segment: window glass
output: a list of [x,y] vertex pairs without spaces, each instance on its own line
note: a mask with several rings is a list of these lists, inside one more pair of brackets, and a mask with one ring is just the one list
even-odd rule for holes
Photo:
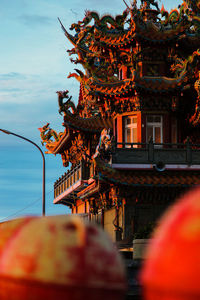
[[153,122],[154,120],[153,121],[153,116],[147,116],[147,122],[150,123],[148,122]]
[[153,127],[147,126],[147,142],[149,142],[150,138],[153,138]]
[[[135,116],[129,116],[125,118],[125,143],[137,143],[137,117]],[[126,145],[126,147],[131,147],[131,145]],[[137,145],[132,145],[133,147],[137,147]]]
[[155,127],[155,143],[161,143],[161,128],[159,127]]
[[133,143],[137,143],[137,128],[133,128],[132,133],[133,134],[132,139]]
[[127,136],[126,141],[126,142],[131,143],[131,130],[132,129],[128,128],[126,130],[126,138]]
[[[162,120],[162,116],[158,115],[148,115],[146,121],[147,119],[146,128],[146,140],[148,143],[151,137],[153,138],[153,142],[159,144],[163,143],[163,129]],[[161,146],[162,145],[157,145],[157,147]]]
[[161,122],[161,116],[154,116],[154,122]]
[[128,117],[126,119],[126,125],[131,124],[131,119],[132,118]]

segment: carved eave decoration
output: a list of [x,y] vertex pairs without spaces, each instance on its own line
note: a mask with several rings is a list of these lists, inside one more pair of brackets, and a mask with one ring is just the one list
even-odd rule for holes
[[62,153],[62,152],[66,145],[67,144],[71,141],[73,133],[71,132],[73,131],[69,129],[71,128],[65,128],[65,129],[64,133],[62,137],[57,143],[54,148],[52,153],[55,154]]
[[63,125],[70,128],[74,130],[77,130],[81,132],[85,132],[92,133],[90,132],[96,133],[100,133],[103,128],[112,129],[113,124],[112,123],[112,118],[103,118],[99,115],[93,116],[90,118],[85,118],[78,116],[74,117],[74,115],[68,111],[65,114],[64,119],[64,123]]
[[84,136],[82,136],[79,132],[79,134],[75,136],[73,140],[71,140],[71,146],[66,148],[65,149],[61,154],[62,159],[64,167],[68,166],[69,162],[73,165],[76,165],[83,157],[86,154],[87,150],[87,145]]
[[49,126],[50,124],[51,123],[47,123],[47,124],[40,128],[37,129],[40,131],[41,142],[44,147],[44,144],[47,150],[46,153],[51,153],[55,154],[56,148],[59,147],[60,143],[65,139],[66,135],[68,135],[67,131],[58,133]]

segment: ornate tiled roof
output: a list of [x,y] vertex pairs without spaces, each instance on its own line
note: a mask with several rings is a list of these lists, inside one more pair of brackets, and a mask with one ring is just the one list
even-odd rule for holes
[[[128,45],[132,43],[135,38],[143,39],[149,42],[156,43],[164,43],[176,39],[184,33],[189,27],[189,23],[185,22],[184,18],[179,21],[172,26],[172,22],[164,25],[162,22],[157,22],[155,23],[150,20],[144,22],[142,15],[142,11],[138,10],[136,14],[134,14],[131,20],[129,28],[125,29],[124,27],[119,29],[111,29],[106,26],[102,26],[97,24],[94,25],[96,38],[100,40],[100,42],[104,44],[104,46],[121,48]],[[92,26],[80,27],[77,31],[78,33],[74,36],[68,33],[64,27],[60,21],[64,33],[74,46],[79,39],[79,34],[83,29],[88,28],[88,33],[90,28],[92,33],[93,31]],[[90,51],[93,51],[93,45],[89,45]],[[92,14],[94,12],[88,12]],[[77,22],[77,27],[79,26]],[[182,38],[186,37],[186,35],[183,37]],[[82,35],[83,37],[83,30]]]
[[107,129],[112,128],[113,124],[112,123],[112,119],[110,118],[102,118],[102,117],[98,115],[90,118],[83,118],[77,115],[72,114],[69,110],[65,113],[64,120],[64,125],[73,129],[74,128],[83,131],[96,132],[100,132],[105,128]]
[[127,94],[138,88],[156,93],[168,93],[182,88],[184,84],[185,80],[185,76],[182,77],[177,79],[175,78],[169,78],[162,76],[156,77],[152,77],[146,76],[140,77],[136,75],[129,79],[127,79],[113,83],[102,83],[94,80],[90,85],[91,93],[98,95],[99,94],[110,96],[119,96]]
[[184,32],[187,27],[188,29],[188,25],[183,26],[181,22],[178,27],[167,29],[162,28],[159,24],[154,24],[151,22],[146,23],[146,27],[143,23],[142,25],[136,20],[134,20],[131,27],[127,30],[115,32],[106,32],[97,27],[96,27],[99,34],[99,37],[102,42],[110,46],[116,47],[118,48],[126,46],[131,43],[132,43],[135,38],[138,39],[142,39],[152,43],[165,43],[178,38]]
[[177,39],[188,27],[188,25],[187,23],[184,27],[183,20],[179,25],[174,28],[172,27],[168,29],[164,29],[159,23],[157,24],[155,24],[152,22],[147,23],[147,26],[137,26],[136,28],[137,36],[141,38],[150,42],[157,43],[161,43],[168,42],[171,40]]
[[153,170],[137,170],[133,171],[125,170],[118,170],[114,169],[109,165],[102,161],[103,160],[96,159],[96,169],[99,175],[100,179],[106,180],[111,182],[125,185],[136,186],[192,186],[200,184],[200,178],[199,171],[166,171],[160,172]]

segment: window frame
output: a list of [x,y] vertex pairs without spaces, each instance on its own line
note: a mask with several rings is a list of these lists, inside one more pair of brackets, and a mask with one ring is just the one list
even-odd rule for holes
[[[128,143],[127,138],[127,129],[130,129],[131,133],[130,134],[130,141],[131,139],[130,143],[137,143],[138,141],[138,131],[137,133],[138,127],[138,123],[137,125],[138,120],[137,115],[128,115],[124,117],[124,139],[125,143]],[[126,148],[136,148],[139,146],[137,145],[125,145]],[[137,122],[132,122],[129,124],[127,124],[127,120],[129,119],[133,120],[134,118],[136,121]],[[135,140],[137,141],[133,141],[134,139],[134,133],[133,135],[134,129],[136,129],[136,136]]]
[[[153,128],[153,134],[152,139],[153,137],[153,143],[155,143],[155,128],[160,128],[160,143],[155,145],[156,148],[161,148],[162,146],[163,145],[158,145],[163,143],[163,116],[161,115],[151,114],[153,115],[147,115],[146,118],[146,140],[147,144],[149,142],[147,132],[148,128]],[[160,117],[160,122],[154,121],[148,121],[148,117],[154,117],[152,118]]]

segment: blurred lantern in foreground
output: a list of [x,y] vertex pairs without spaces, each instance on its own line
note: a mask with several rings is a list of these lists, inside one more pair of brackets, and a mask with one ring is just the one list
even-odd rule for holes
[[198,188],[187,193],[174,205],[169,209],[162,219],[147,250],[147,258],[144,264],[141,274],[141,282],[144,288],[144,295],[146,300],[200,300],[200,189]]
[[0,300],[38,300],[42,299],[47,300],[63,299],[68,300],[93,299],[98,300],[115,299],[120,300],[124,298],[125,290],[126,289],[124,268],[120,257],[112,242],[102,230],[91,224],[84,224],[79,218],[70,216],[53,216],[49,217],[29,217],[18,219],[0,224]]

